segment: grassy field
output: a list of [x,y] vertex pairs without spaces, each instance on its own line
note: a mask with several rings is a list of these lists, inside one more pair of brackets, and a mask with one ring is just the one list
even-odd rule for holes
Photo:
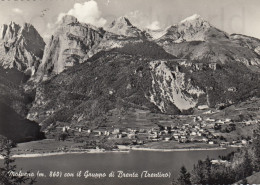
[[12,153],[15,154],[25,154],[44,153],[48,153],[65,151],[69,151],[78,150],[80,146],[84,145],[83,144],[77,143],[75,143],[71,141],[58,141],[50,139],[45,139],[47,140],[35,141],[23,143],[18,144],[16,148],[13,148]]
[[202,148],[216,148],[220,146],[215,144],[214,145],[210,145],[205,143],[180,143],[176,141],[159,141],[161,142],[156,142],[148,143],[141,147],[157,149],[185,149]]

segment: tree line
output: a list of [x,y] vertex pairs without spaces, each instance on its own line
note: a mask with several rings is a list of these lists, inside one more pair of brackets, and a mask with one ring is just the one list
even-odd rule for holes
[[4,162],[0,161],[1,166],[0,167],[0,185],[21,185],[23,184],[32,185],[36,182],[35,178],[28,177],[24,176],[12,176],[11,177],[10,172],[15,172],[17,168],[17,167],[15,164],[15,158],[14,160],[11,156],[11,149],[17,145],[13,142],[1,136],[0,139],[0,156],[2,156]]
[[200,160],[195,164],[190,172],[183,165],[180,169],[179,174],[177,178],[173,179],[172,185],[189,185],[193,184],[212,185],[223,184],[221,185],[228,184],[232,184],[238,182],[241,184],[247,184],[247,180],[246,178],[250,176],[256,172],[260,172],[260,124],[254,131],[252,144],[243,149],[239,150],[232,155],[234,155],[231,160],[229,164],[213,164],[208,156],[204,161]]

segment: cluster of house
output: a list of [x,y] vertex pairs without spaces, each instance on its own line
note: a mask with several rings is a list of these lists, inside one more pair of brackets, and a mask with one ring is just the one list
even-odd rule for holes
[[[221,146],[241,146],[247,144],[249,141],[245,140],[227,142],[216,140],[221,134],[216,128],[218,125],[233,124],[231,119],[220,120],[216,120],[211,118],[204,118],[204,119],[200,116],[195,116],[190,124],[178,124],[174,126],[159,126],[152,128],[121,128],[123,129],[117,128],[101,128],[90,130],[92,129],[83,129],[82,127],[78,127],[74,128],[74,131],[83,132],[90,134],[97,137],[105,136],[109,139],[120,139],[124,138],[129,139],[138,144],[142,144],[146,142],[154,141],[154,142],[162,140],[167,141],[173,140],[177,141],[181,143],[192,142],[202,142],[210,144],[218,144]],[[67,126],[63,128],[63,132],[67,132],[71,128]]]
[[[159,131],[152,131],[152,135],[151,138],[154,142],[155,141],[162,139],[166,141],[173,140],[177,141],[181,143],[192,142],[204,142],[210,144],[214,144],[214,141],[212,141],[213,138],[217,136],[216,132],[214,128],[215,127],[215,123],[209,123],[204,121],[203,122],[201,117],[199,116],[194,118],[194,123],[189,124],[185,124],[174,126],[169,127],[167,126],[163,128],[158,132]],[[209,121],[216,121],[212,119],[213,120],[206,120]]]
[[260,123],[260,120],[250,120],[248,121],[241,122],[246,126],[247,126],[255,124]]
[[155,141],[162,139],[166,140],[167,141],[171,140],[175,140],[181,143],[190,142],[204,142],[210,144],[215,144],[214,138],[218,137],[221,134],[215,129],[217,125],[226,124],[232,124],[231,119],[220,120],[216,120],[211,118],[206,118],[204,121],[201,116],[197,116],[195,117],[194,118],[193,123],[187,124],[179,124],[176,126],[166,127],[162,128],[159,132],[157,131],[153,131],[152,140]]
[[[72,131],[81,133],[85,133],[85,134],[94,136],[95,137],[105,136],[109,139],[119,139],[124,138],[133,139],[142,138],[142,143],[145,141],[143,136],[146,132],[146,129],[140,129],[126,128],[122,129],[118,128],[107,128],[107,127],[95,129],[89,129],[84,127],[78,126],[74,128],[72,128],[68,126],[64,126],[63,128],[62,126],[62,132],[67,132]],[[138,143],[140,144],[140,140]]]

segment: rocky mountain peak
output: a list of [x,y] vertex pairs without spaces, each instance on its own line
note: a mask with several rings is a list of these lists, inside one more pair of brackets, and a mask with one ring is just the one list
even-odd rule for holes
[[26,48],[31,54],[41,59],[42,58],[45,45],[45,43],[43,39],[33,25],[29,23],[24,23],[24,24],[19,31],[19,41],[20,41],[22,46]]
[[[26,44],[26,42],[28,46],[32,44],[34,45],[37,44],[44,47],[45,44],[42,38],[38,32],[34,27],[34,26],[28,23],[24,23],[23,26],[19,26],[21,25],[14,23],[16,22],[12,22],[8,25],[2,25],[0,31],[0,38],[1,38],[0,42],[4,42],[5,47],[15,47],[15,46],[20,44],[21,43]],[[41,57],[40,54],[34,53],[32,53],[39,57]],[[27,42],[31,41],[30,42],[30,43]]]
[[26,31],[22,33],[29,32],[36,32],[34,31],[38,32],[37,31],[32,24],[28,23],[24,23],[22,27],[21,28],[22,31]]
[[165,34],[160,38],[159,39],[164,42],[164,41],[168,41],[176,43],[188,42],[195,41],[204,41],[212,39],[213,35],[213,39],[220,38],[220,39],[224,39],[228,38],[228,34],[218,29],[213,26],[207,21],[197,14],[195,14],[191,16],[181,21],[181,22],[166,29]]
[[[79,22],[75,16],[65,15],[62,19],[59,25],[54,33],[46,45],[44,54],[42,62],[36,75],[36,82],[41,80],[52,76],[60,73],[66,69],[82,62],[83,58],[87,55],[91,48],[97,45],[103,37],[103,31],[91,25]],[[77,24],[71,24],[75,22]]]
[[191,16],[186,18],[185,19],[180,22],[182,23],[193,22],[204,21],[204,20],[200,15],[196,14],[195,14]]
[[78,22],[77,18],[71,15],[67,15],[63,16],[63,17],[61,21],[62,25],[63,24],[77,23]]
[[115,20],[111,23],[109,27],[111,28],[114,27],[118,27],[120,29],[124,27],[125,26],[133,26],[129,20],[128,18],[124,17],[119,17],[119,18]]
[[43,55],[45,44],[43,39],[35,28],[31,24],[25,23],[22,27],[14,22],[10,22],[10,24],[6,25],[2,25],[0,31],[0,66],[7,68],[14,68],[26,73],[28,75],[32,75],[38,68],[41,59]]
[[139,29],[131,24],[131,23],[128,18],[124,17],[120,17],[115,20],[108,26],[107,31],[108,31],[115,34],[120,35],[126,36],[129,37],[144,37],[144,33]]
[[255,39],[241,36],[230,35],[223,31],[217,28],[212,25],[207,21],[200,16],[196,14],[192,16],[185,19],[178,24],[168,28],[163,36],[156,40],[157,44],[161,46],[169,53],[175,56],[180,57],[186,58],[198,61],[216,62],[226,63],[232,61],[234,61],[245,64],[247,66],[259,66],[260,62],[259,57],[260,49],[259,41]]
[[9,29],[15,32],[20,29],[20,25],[15,23],[16,22],[11,21],[9,25],[8,24]]
[[180,28],[184,27],[190,29],[190,28],[197,29],[208,29],[210,26],[209,22],[203,19],[200,15],[196,14],[193,15],[181,21],[178,26]]
[[19,25],[14,22],[10,22],[10,24],[8,25],[5,24],[1,26],[0,34],[0,38],[3,40],[8,41],[6,40],[11,40],[17,37],[19,29],[20,29],[20,25]]

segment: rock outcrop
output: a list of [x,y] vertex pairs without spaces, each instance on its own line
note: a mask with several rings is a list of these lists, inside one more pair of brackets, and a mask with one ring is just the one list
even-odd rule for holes
[[260,40],[256,38],[250,37],[245,35],[237,34],[233,34],[229,37],[231,37],[231,39],[238,43],[240,45],[244,47],[248,48],[252,50],[258,54],[260,57]]
[[3,25],[0,29],[0,66],[7,68],[14,68],[25,73],[26,75],[31,76],[36,72],[41,61],[43,54],[45,44],[42,38],[34,27],[30,24],[26,23],[22,26],[19,25],[13,22],[8,25]]
[[97,53],[101,51],[106,51],[115,48],[122,47],[128,43],[141,42],[151,36],[145,32],[132,25],[128,19],[124,17],[120,17],[120,18],[113,21],[106,31],[101,28],[97,28],[91,25],[78,22],[78,21],[74,16],[65,15],[61,21],[60,24],[46,46],[42,62],[36,75],[34,78],[36,82],[52,78],[52,76],[56,75],[60,73],[66,69],[75,65],[83,62]]
[[80,23],[75,17],[67,15],[63,17],[57,29],[47,44],[44,53],[43,59],[36,76],[37,81],[47,78],[60,73],[69,67],[73,66],[80,63],[85,56],[92,48],[98,44],[102,38],[104,33],[103,29],[99,29],[93,26],[86,24]]
[[152,87],[150,93],[150,101],[156,105],[160,110],[161,112],[168,113],[172,113],[172,106],[176,106],[177,109],[181,112],[189,110],[195,108],[198,103],[199,96],[206,93],[198,87],[192,85],[189,80],[186,80],[185,73],[179,71],[179,65],[172,65],[170,69],[168,62],[165,60],[160,60],[158,61],[154,61],[150,62],[149,66],[151,71],[152,79]]

